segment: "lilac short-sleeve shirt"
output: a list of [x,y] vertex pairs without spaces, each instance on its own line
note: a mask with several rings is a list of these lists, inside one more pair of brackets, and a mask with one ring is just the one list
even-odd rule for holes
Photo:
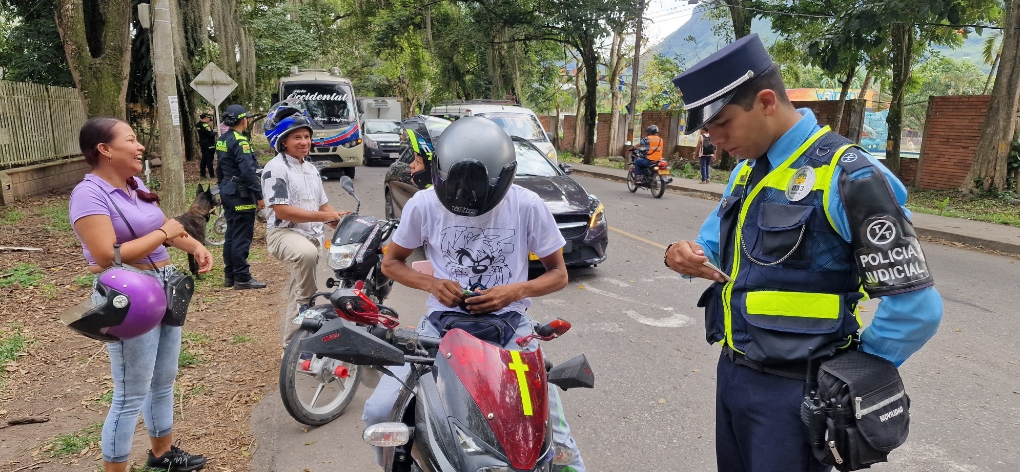
[[[69,206],[70,221],[72,225],[80,218],[93,215],[104,215],[110,217],[116,236],[116,242],[121,244],[135,239],[124,220],[111,203],[112,200],[130,223],[131,227],[139,237],[143,236],[161,227],[166,219],[163,211],[154,203],[146,202],[126,193],[122,188],[114,187],[101,178],[90,173],[85,175],[84,180],[75,187],[71,194]],[[169,254],[165,247],[160,246],[149,255],[153,263],[169,259]],[[89,265],[98,265],[83,242],[82,244],[84,256]],[[133,177],[141,190],[149,191],[139,178]],[[76,235],[81,242],[81,237],[75,228]]]

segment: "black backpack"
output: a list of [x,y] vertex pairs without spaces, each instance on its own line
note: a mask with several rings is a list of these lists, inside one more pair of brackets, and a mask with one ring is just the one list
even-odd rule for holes
[[833,466],[843,472],[869,468],[871,464],[887,461],[889,452],[905,443],[909,430],[909,398],[905,392],[902,380],[894,364],[880,357],[857,351],[848,351],[822,363],[817,373],[817,384],[808,383],[808,391],[801,408],[802,421],[808,426],[808,433],[814,456],[820,463]]
[[714,155],[716,148],[711,142],[711,137],[702,135],[703,147],[701,154],[702,156],[709,155]]

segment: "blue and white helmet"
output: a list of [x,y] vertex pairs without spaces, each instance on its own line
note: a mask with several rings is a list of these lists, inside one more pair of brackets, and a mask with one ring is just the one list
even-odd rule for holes
[[302,100],[284,100],[273,105],[264,120],[264,128],[265,134],[272,148],[279,152],[283,152],[283,142],[285,137],[294,130],[305,128],[311,133],[318,124],[309,114]]

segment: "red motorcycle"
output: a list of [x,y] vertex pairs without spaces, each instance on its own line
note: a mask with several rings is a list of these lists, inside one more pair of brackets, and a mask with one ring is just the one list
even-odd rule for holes
[[[510,350],[482,341],[459,329],[453,329],[442,338],[420,336],[416,331],[397,327],[398,322],[392,309],[376,305],[358,287],[335,291],[329,298],[339,317],[334,319],[306,318],[301,328],[312,333],[300,341],[300,350],[346,362],[374,367],[389,375],[385,366],[411,364],[411,371],[392,413],[395,422],[375,424],[365,429],[364,438],[371,445],[385,447],[383,470],[405,472],[475,472],[554,471],[574,460],[571,449],[554,443],[549,420],[548,388],[550,383],[565,390],[579,387],[594,388],[594,376],[583,354],[555,367],[544,357],[541,349],[531,352]],[[569,322],[558,319],[536,328],[534,334],[517,339],[517,345],[526,346],[534,339],[549,341],[570,330]],[[368,331],[357,324],[375,326]]]

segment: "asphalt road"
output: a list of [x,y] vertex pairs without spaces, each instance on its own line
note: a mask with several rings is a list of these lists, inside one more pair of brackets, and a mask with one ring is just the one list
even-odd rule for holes
[[[596,375],[596,389],[564,392],[566,415],[590,471],[715,471],[714,434],[715,369],[720,350],[704,341],[703,313],[694,305],[708,281],[684,281],[662,265],[663,247],[674,240],[694,238],[705,216],[715,208],[715,202],[669,194],[654,200],[645,189],[630,195],[624,184],[577,176],[576,180],[603,201],[611,229],[608,261],[596,268],[572,269],[566,289],[536,300],[529,314],[541,322],[563,316],[575,327],[565,336],[542,347],[555,363],[585,353]],[[1015,445],[1020,434],[1020,371],[1015,334],[1020,332],[1018,281],[1020,265],[1015,259],[954,247],[926,244],[926,255],[945,303],[945,316],[938,334],[900,369],[912,401],[909,442],[892,453],[890,463],[872,467],[877,471],[1016,471],[1020,454]],[[257,471],[377,471],[371,449],[361,440],[363,402],[370,392],[364,386],[343,417],[321,428],[305,428],[287,415],[276,391],[271,391],[256,408],[251,421],[258,446],[254,462]],[[362,201],[362,214],[382,215],[382,168],[359,168],[355,184]],[[388,303],[410,324],[423,314],[426,293],[396,286]],[[335,208],[352,209],[354,204],[334,180],[324,183]],[[863,314],[867,322],[879,302],[869,301]]]

